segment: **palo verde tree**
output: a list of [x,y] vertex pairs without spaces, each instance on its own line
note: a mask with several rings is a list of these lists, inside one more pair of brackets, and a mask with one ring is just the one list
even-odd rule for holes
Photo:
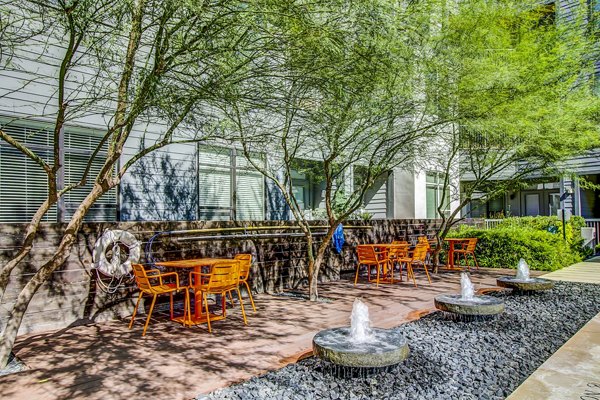
[[[278,188],[305,237],[307,244],[306,260],[310,299],[318,299],[318,278],[333,234],[339,223],[346,219],[363,204],[365,194],[377,180],[385,177],[393,168],[407,166],[434,127],[446,123],[443,119],[431,120],[420,102],[418,72],[415,62],[419,50],[415,45],[421,20],[415,17],[412,9],[397,7],[396,2],[381,1],[368,2],[295,2],[256,22],[258,31],[267,32],[273,39],[263,61],[273,67],[274,73],[236,88],[222,108],[229,119],[225,127],[239,136],[247,159]],[[316,240],[301,197],[294,184],[294,175],[308,165],[313,176],[319,178],[328,228],[319,244]],[[253,155],[257,152],[269,154],[266,164],[258,163]]]
[[[559,175],[560,162],[599,144],[600,101],[593,93],[593,62],[599,58],[593,35],[586,23],[588,10],[583,6],[571,9],[569,15],[551,5],[541,5],[536,1],[482,1],[460,2],[444,10],[439,28],[424,36],[424,47],[429,48],[429,60],[423,65],[427,78],[425,86],[430,105],[436,114],[455,122],[439,133],[448,145],[448,151],[434,159],[445,178],[443,199],[448,196],[459,205],[448,214],[446,204],[439,204],[438,212],[442,222],[437,236],[438,248],[451,227],[458,221],[465,206],[476,197],[484,201],[522,187],[532,178]],[[449,183],[460,178],[463,182],[460,190]]]
[[[0,366],[6,364],[25,312],[34,294],[68,258],[86,215],[98,199],[118,185],[130,166],[145,155],[168,144],[202,140],[209,136],[212,115],[210,104],[222,88],[244,80],[243,69],[253,51],[253,44],[244,42],[247,31],[244,25],[246,6],[234,1],[154,0],[94,0],[20,1],[4,1],[0,4],[3,68],[18,71],[27,78],[11,93],[0,93],[0,101],[15,93],[27,93],[30,87],[43,83],[51,87],[41,107],[27,106],[31,112],[18,118],[23,121],[41,121],[50,133],[50,156],[5,129],[14,120],[0,127],[0,140],[33,162],[46,175],[48,196],[28,222],[20,247],[9,261],[0,266],[0,298],[4,295],[10,276],[29,254],[36,241],[40,223],[45,215],[71,192],[77,190],[84,195],[60,233],[60,242],[54,253],[41,262],[15,299],[13,308],[3,325],[0,340]],[[68,127],[100,120],[101,131],[94,150],[88,154],[84,171],[69,182],[63,182],[63,133]],[[28,67],[43,64],[49,73],[41,76]],[[125,147],[139,150],[123,159]],[[185,130],[186,125],[204,129]],[[32,63],[26,61],[32,54],[36,55]],[[158,126],[151,135],[150,125]],[[238,52],[242,45],[247,53]]]

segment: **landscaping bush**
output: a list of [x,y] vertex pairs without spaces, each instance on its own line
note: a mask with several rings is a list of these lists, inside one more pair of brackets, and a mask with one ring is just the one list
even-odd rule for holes
[[464,226],[449,233],[447,237],[478,237],[476,255],[480,266],[485,267],[498,268],[505,267],[516,268],[519,258],[524,258],[528,263],[531,269],[550,271],[562,268],[582,260],[580,221],[576,220],[566,226],[567,241],[563,240],[562,229],[562,222],[555,217],[526,217],[522,218],[508,218],[495,228],[489,229],[480,229]]

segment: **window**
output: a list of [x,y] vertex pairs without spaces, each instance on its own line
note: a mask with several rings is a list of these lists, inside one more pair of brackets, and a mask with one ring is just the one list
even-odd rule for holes
[[[235,179],[236,185],[236,198],[235,220],[264,220],[265,198],[265,191],[264,178],[262,174],[254,169],[251,163],[244,157],[239,155],[235,157],[236,161]],[[257,154],[252,154],[252,160],[258,165],[265,164],[262,155]]]
[[[316,210],[324,211],[325,206],[323,192],[325,188],[325,180],[322,169],[322,163],[316,161],[297,159],[293,161],[291,171],[292,191],[301,211]],[[313,214],[309,211],[309,218]]]
[[199,207],[199,220],[228,220],[232,219],[232,204],[231,200],[232,196],[232,174],[230,149],[212,147],[200,146],[198,153]]
[[[83,175],[93,152],[101,139],[98,134],[84,130],[78,130],[67,128],[64,137],[64,179],[65,185],[77,183]],[[63,199],[64,205],[63,221],[69,221],[80,204],[91,190],[94,183],[94,179],[100,171],[106,159],[106,153],[108,144],[104,144],[102,148],[91,163],[89,177],[85,185],[72,190],[66,193]],[[116,221],[116,210],[117,204],[116,189],[112,189],[99,198],[90,209],[85,217],[85,221]]]
[[[36,163],[0,139],[0,222],[28,222],[48,195],[48,183],[46,174]],[[9,125],[1,128],[17,140],[30,148],[47,162],[52,162],[53,156],[51,138],[48,129]],[[42,221],[47,222],[56,222],[56,207],[53,207],[44,217]]]
[[[48,182],[47,177],[42,168],[4,141],[0,141],[0,222],[28,222],[48,195]],[[81,177],[89,161],[89,157],[102,137],[95,131],[66,127],[64,133],[64,144],[62,148],[64,163],[58,179],[59,185],[67,185],[77,182]],[[51,129],[40,124],[12,124],[1,127],[17,140],[26,145],[47,162],[53,163],[53,137]],[[45,222],[68,221],[93,184],[93,174],[98,172],[105,159],[106,145],[92,163],[91,169],[92,179],[84,186],[66,193],[57,206],[52,206],[41,221]],[[97,201],[86,216],[85,221],[110,221],[116,219],[116,190],[113,189]],[[60,217],[59,209],[63,211]]]
[[437,172],[428,172],[426,175],[426,217],[429,219],[439,218],[437,210],[441,203],[442,205],[442,209],[445,215],[449,215],[450,211],[450,202],[449,189],[447,189],[444,198],[442,198],[443,192],[444,179],[445,175]]
[[[253,168],[251,163],[242,155],[238,155],[234,149],[208,146],[199,146],[198,154],[199,208],[199,220],[264,220],[265,196],[264,176]],[[264,163],[264,159],[261,154],[252,155],[252,159],[256,164]]]

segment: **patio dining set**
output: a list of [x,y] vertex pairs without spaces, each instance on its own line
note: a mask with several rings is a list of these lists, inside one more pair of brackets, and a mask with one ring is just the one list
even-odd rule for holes
[[[156,266],[171,269],[184,269],[188,270],[186,285],[181,284],[179,274],[175,272],[163,272],[158,269],[147,269],[139,264],[132,265],[136,283],[140,291],[129,326],[131,330],[141,300],[144,295],[152,296],[152,300],[147,316],[142,335],[146,333],[158,295],[170,294],[170,319],[180,323],[184,326],[189,326],[206,323],[209,332],[212,333],[211,322],[226,318],[227,312],[226,301],[228,297],[233,306],[233,291],[237,294],[244,322],[247,326],[247,320],[240,290],[240,286],[245,285],[252,308],[256,311],[248,281],[252,258],[251,254],[238,254],[232,259],[222,258],[203,258],[172,261],[155,262]],[[182,290],[185,296],[184,303],[184,315],[179,317],[174,316],[173,295]],[[216,295],[220,296],[222,310],[220,314],[214,314],[209,311],[209,295]],[[190,290],[194,296],[192,313],[192,302],[190,298]]]
[[[227,299],[234,305],[233,292],[235,292],[239,302],[244,323],[248,324],[240,289],[241,285],[245,287],[253,310],[257,311],[248,280],[252,262],[252,254],[237,254],[233,259],[223,258],[203,258],[155,262],[156,267],[173,270],[168,273],[155,268],[147,270],[142,264],[133,264],[132,267],[139,294],[129,326],[132,328],[143,295],[152,297],[142,334],[145,336],[158,296],[168,294],[170,303],[170,319],[181,324],[185,327],[206,323],[208,331],[212,333],[211,323],[227,317]],[[367,282],[394,284],[403,280],[403,271],[406,271],[406,281],[411,280],[416,288],[415,269],[422,268],[431,285],[431,277],[429,271],[433,264],[431,258],[436,243],[422,235],[413,247],[407,241],[394,241],[390,243],[362,244],[356,246],[357,262],[354,286],[358,283],[360,267],[367,266]],[[476,238],[462,239],[445,239],[448,243],[448,269],[461,269],[460,264],[461,257],[466,267],[470,269],[469,255],[477,269],[477,260],[475,256]],[[182,316],[175,316],[173,298],[176,292],[184,292],[184,311]],[[220,300],[221,312],[217,314],[209,310],[209,296]],[[184,285],[180,280],[180,274],[174,270],[186,271],[183,275]]]
[[[375,282],[377,286],[381,283],[403,282],[403,271],[406,271],[406,281],[412,280],[415,287],[417,286],[414,272],[415,268],[422,268],[430,285],[431,281],[429,269],[433,267],[432,255],[434,251],[435,241],[424,236],[418,236],[415,246],[411,246],[407,241],[394,241],[390,243],[361,244],[356,247],[358,262],[356,269],[354,284],[358,284],[359,272],[362,266],[366,267],[368,282]],[[447,238],[448,246],[448,261],[446,268],[450,270],[461,270],[461,259],[466,268],[470,270],[470,260],[475,268],[479,268],[475,254],[477,238]]]

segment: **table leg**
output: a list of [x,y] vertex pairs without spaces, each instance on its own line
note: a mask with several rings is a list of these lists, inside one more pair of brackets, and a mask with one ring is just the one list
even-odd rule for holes
[[450,241],[449,243],[448,262],[448,269],[452,269],[456,268],[454,266],[454,241]]

